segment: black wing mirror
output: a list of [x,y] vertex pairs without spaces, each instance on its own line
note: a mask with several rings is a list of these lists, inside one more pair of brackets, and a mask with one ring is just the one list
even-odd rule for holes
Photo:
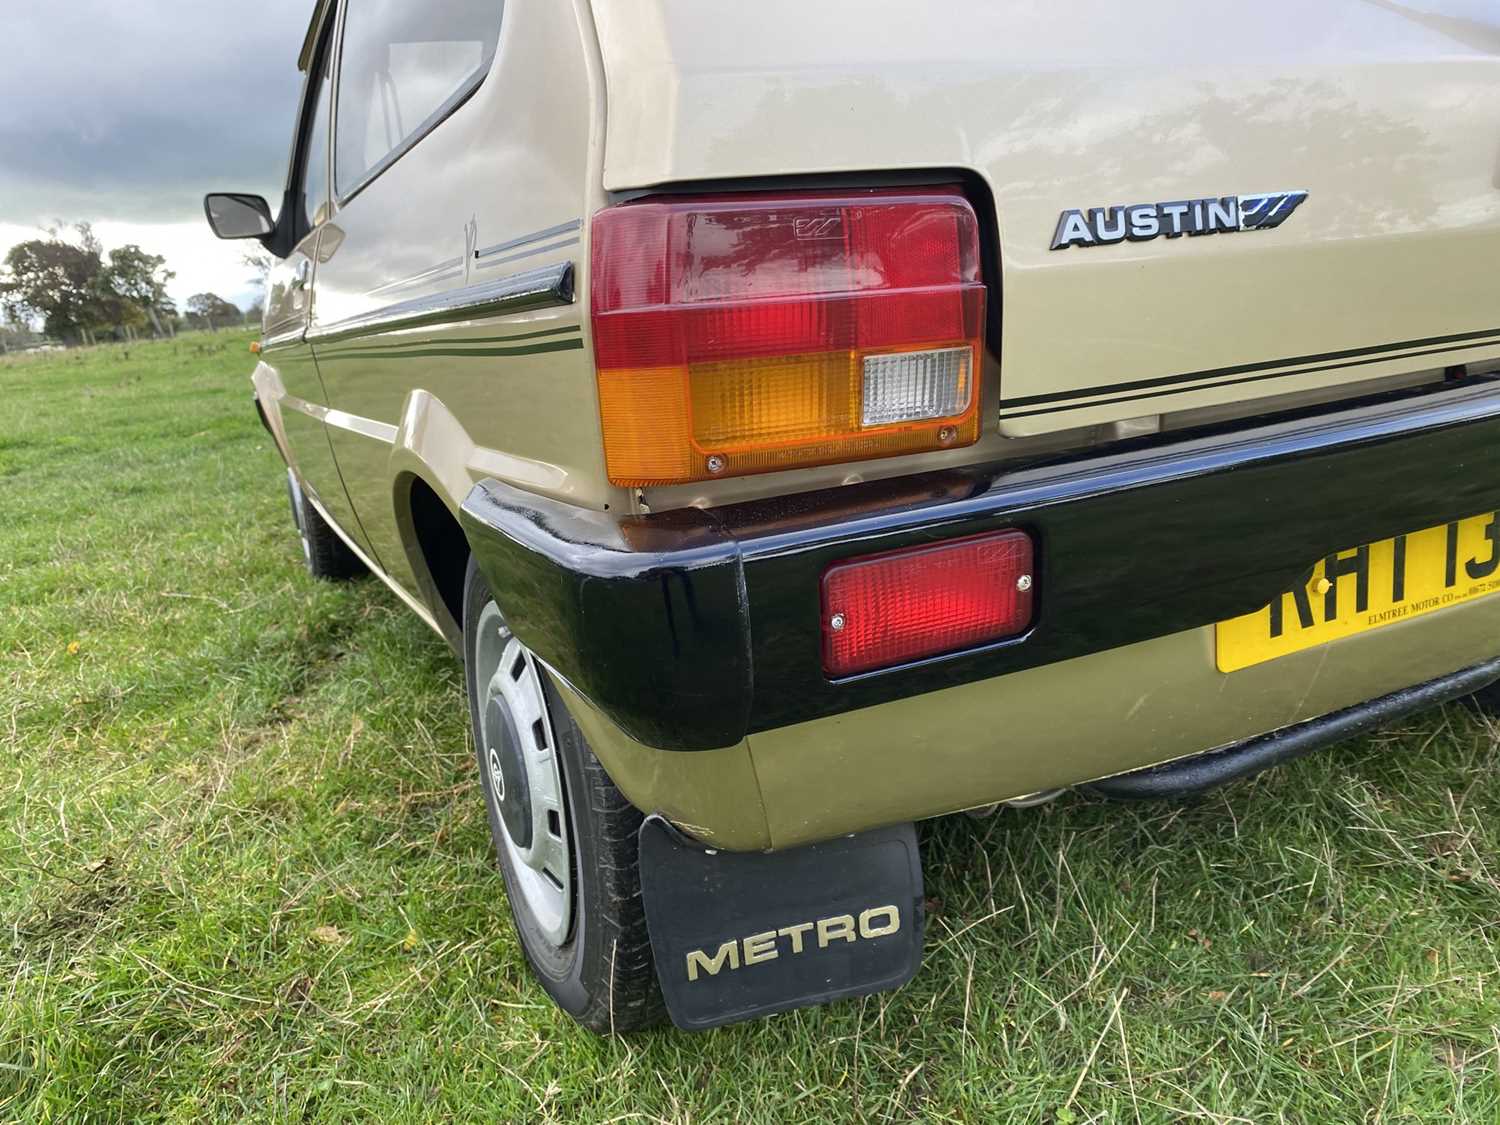
[[204,204],[207,220],[214,233],[221,239],[235,239],[254,238],[267,242],[277,229],[268,204],[261,196],[235,193],[212,193],[205,196]]

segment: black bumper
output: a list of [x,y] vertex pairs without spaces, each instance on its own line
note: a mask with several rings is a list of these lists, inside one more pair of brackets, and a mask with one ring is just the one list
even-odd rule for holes
[[[1097,455],[929,474],[713,509],[618,517],[559,503],[489,479],[475,486],[463,504],[462,524],[503,611],[520,638],[631,736],[650,746],[687,751],[732,745],[750,733],[1055,662],[1204,625],[1258,609],[1288,587],[1314,562],[1332,552],[1500,507],[1500,384],[1485,382],[1370,402],[1333,413],[1286,417],[1247,429],[1162,437]],[[819,578],[838,559],[1008,527],[1025,528],[1037,542],[1035,622],[1025,637],[839,681],[828,681],[821,668]]]

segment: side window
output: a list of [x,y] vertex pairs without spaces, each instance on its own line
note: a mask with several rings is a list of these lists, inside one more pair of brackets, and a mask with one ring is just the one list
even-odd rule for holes
[[433,3],[414,3],[410,0],[348,0],[343,31],[338,97],[335,172],[337,193],[343,198],[392,161],[446,115],[483,80],[496,51],[504,0],[439,0]]
[[311,119],[308,123],[302,155],[301,182],[305,222],[301,230],[311,230],[327,218],[329,199],[329,123],[332,80],[330,57],[331,53],[325,44],[318,66],[319,72]]

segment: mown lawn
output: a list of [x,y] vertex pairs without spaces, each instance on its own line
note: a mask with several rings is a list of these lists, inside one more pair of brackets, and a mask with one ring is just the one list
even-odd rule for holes
[[247,335],[221,334],[0,363],[0,1120],[750,1121],[1500,1121],[1500,1010],[1497,731],[1456,706],[1191,804],[1121,806],[1073,796],[1041,809],[927,825],[924,842],[932,916],[925,968],[904,992],[693,1036],[670,1031],[602,1041],[574,1028],[530,982],[507,917],[470,757],[459,669],[449,651],[374,580],[337,588],[305,578],[290,525],[278,457],[249,409]]

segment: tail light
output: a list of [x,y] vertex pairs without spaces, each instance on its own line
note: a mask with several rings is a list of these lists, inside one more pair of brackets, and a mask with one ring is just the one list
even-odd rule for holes
[[1033,547],[1026,532],[1010,530],[953,540],[933,546],[897,550],[831,565],[822,578],[823,664],[829,676],[836,678],[985,644],[1024,632],[1032,619]]
[[974,443],[979,433],[978,381],[984,313],[976,218],[957,191],[943,189],[665,199],[624,204],[597,213],[592,224],[591,310],[608,476],[619,485],[664,484],[949,448]]

